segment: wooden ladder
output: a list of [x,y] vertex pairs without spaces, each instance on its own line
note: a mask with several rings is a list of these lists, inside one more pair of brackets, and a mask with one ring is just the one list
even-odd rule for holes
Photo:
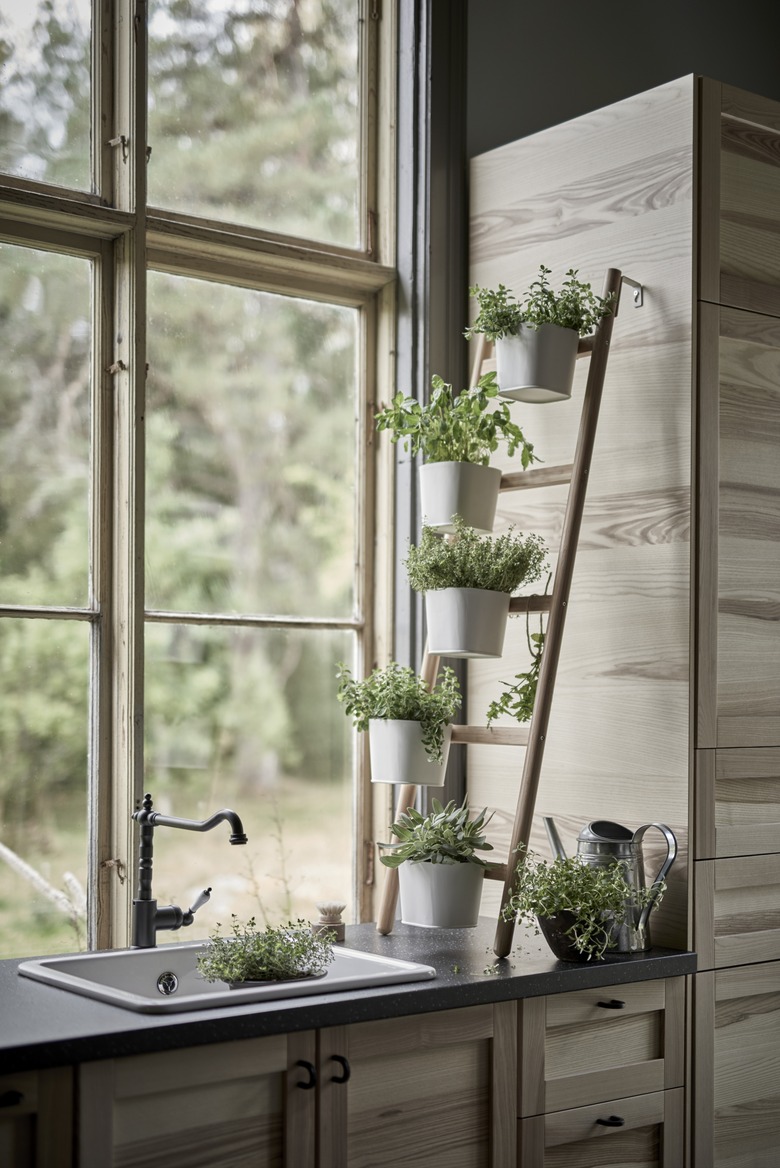
[[[503,910],[511,895],[517,861],[511,862],[518,850],[529,843],[572,579],[583,512],[614,319],[618,313],[621,284],[628,281],[618,269],[607,269],[603,295],[610,298],[613,310],[603,317],[592,337],[581,339],[577,357],[590,357],[590,362],[573,464],[534,469],[502,475],[501,491],[521,490],[570,483],[552,594],[511,598],[510,613],[549,613],[533,713],[529,726],[507,727],[453,726],[452,743],[519,745],[526,747],[522,776],[507,863],[489,865],[485,878],[502,880],[504,886],[493,950],[500,958],[508,955],[512,946],[515,922],[503,918]],[[398,870],[387,870],[376,928],[382,935],[392,932],[398,895]],[[420,673],[429,688],[435,685],[441,659],[425,650]],[[415,802],[416,786],[402,785],[396,805],[396,818]],[[474,385],[481,374],[486,354],[483,337],[471,377]]]

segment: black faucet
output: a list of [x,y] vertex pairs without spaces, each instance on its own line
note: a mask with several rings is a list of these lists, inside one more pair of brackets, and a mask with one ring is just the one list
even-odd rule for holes
[[166,815],[153,811],[153,798],[147,793],[144,798],[142,808],[133,813],[132,818],[140,824],[138,895],[133,901],[132,918],[132,947],[149,948],[156,946],[156,933],[160,930],[175,930],[192,924],[195,912],[209,899],[211,888],[204,889],[187,912],[174,904],[159,908],[152,894],[153,834],[155,826],[164,826],[199,832],[209,831],[222,821],[228,822],[231,828],[230,843],[234,845],[248,843],[241,820],[235,812],[229,809],[220,810],[206,820],[198,821]]

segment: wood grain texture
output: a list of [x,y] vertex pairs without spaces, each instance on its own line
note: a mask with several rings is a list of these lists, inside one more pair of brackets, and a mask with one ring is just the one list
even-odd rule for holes
[[718,746],[780,746],[780,460],[777,455],[780,436],[780,322],[774,319],[723,309],[720,324],[718,606]]
[[[630,825],[661,818],[684,840],[687,828],[690,536],[693,82],[690,78],[493,151],[472,161],[471,281],[489,287],[502,283],[520,292],[542,262],[558,273],[573,265],[599,289],[605,269],[612,264],[645,284],[645,307],[636,310],[626,297],[615,322],[593,463],[549,728],[536,811],[570,818],[580,826],[600,814]],[[588,362],[577,362],[573,398],[554,407],[514,403],[511,409],[548,467],[571,463]],[[498,809],[492,827],[498,838],[516,802],[523,753],[468,747],[469,798]],[[496,531],[510,524],[543,534],[556,556],[566,498],[565,485],[501,495]],[[523,617],[510,621],[502,660],[470,664],[468,691],[470,719],[478,721],[487,705],[528,661]],[[672,889],[657,918],[656,936],[669,943],[686,944],[683,861],[672,868]]]
[[697,858],[734,857],[780,851],[780,747],[768,748],[749,748],[699,752],[702,757],[697,763],[697,787],[698,817],[709,826],[701,831]]
[[708,78],[699,78],[696,91],[698,131],[698,146],[695,173],[697,299],[716,303],[720,300],[720,222],[720,170],[722,85]]
[[[696,943],[700,968],[734,966],[780,958],[780,853],[696,862]],[[707,915],[711,900],[712,907],[709,922]]]
[[691,1094],[692,1156],[693,1168],[710,1168],[714,1163],[713,1125],[714,1121],[714,1032],[715,1010],[715,972],[700,972],[693,979],[692,1071],[693,1079]]
[[780,1144],[780,965],[773,962],[715,973],[714,1016],[714,1143],[712,1164],[717,1168],[772,1168],[777,1162],[777,1149]]
[[717,652],[718,648],[717,629],[718,582],[717,578],[719,483],[719,421],[718,416],[720,311],[715,304],[701,303],[697,307],[696,326],[695,419],[695,550],[694,585],[691,600],[694,641],[694,743],[701,748],[713,748],[717,743]]
[[517,1161],[517,1133],[518,1031],[516,1002],[506,1002],[493,1005],[493,1034],[491,1060],[491,1168],[504,1168],[515,1165]]

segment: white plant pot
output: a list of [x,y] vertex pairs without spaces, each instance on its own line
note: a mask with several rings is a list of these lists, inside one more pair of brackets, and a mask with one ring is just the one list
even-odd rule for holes
[[430,928],[470,928],[477,926],[485,870],[479,865],[468,863],[445,864],[407,861],[398,867],[402,922],[407,924]]
[[431,761],[423,746],[420,722],[408,720],[370,719],[369,724],[369,741],[371,782],[398,783],[440,787],[444,785],[446,768],[452,734],[452,726],[445,726],[441,764]]
[[564,400],[571,397],[579,336],[577,331],[552,324],[543,324],[537,330],[523,324],[518,335],[501,338],[496,343],[497,382],[503,397],[534,403],[542,403]]
[[429,654],[459,658],[492,658],[501,656],[509,611],[510,597],[508,593],[469,588],[450,588],[427,591],[425,597]]
[[484,533],[492,532],[498,498],[501,473],[500,468],[464,462],[435,462],[423,464],[419,471],[421,514],[425,525],[445,533],[452,533],[455,529],[451,519],[456,515],[461,516],[466,525]]

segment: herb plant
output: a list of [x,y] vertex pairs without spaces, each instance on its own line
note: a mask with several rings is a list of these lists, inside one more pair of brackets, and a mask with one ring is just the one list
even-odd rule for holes
[[424,525],[419,546],[411,545],[405,563],[410,584],[415,591],[424,592],[447,588],[471,588],[511,593],[522,583],[532,583],[539,578],[545,564],[546,546],[542,538],[534,534],[514,536],[512,527],[506,534],[498,536],[482,536],[472,528],[466,526],[460,516],[453,516],[455,533],[452,539],[445,539],[431,528]]
[[[487,711],[487,726],[504,714],[511,715],[521,724],[529,721],[533,714],[545,637],[541,616],[539,633],[530,633],[530,614],[526,613],[526,634],[528,649],[531,656],[531,663],[527,671],[516,674],[514,683],[501,682],[505,687],[505,691],[498,700],[491,703]],[[549,587],[550,576],[546,585]]]
[[576,269],[569,269],[559,292],[555,292],[548,281],[552,271],[541,264],[537,279],[531,283],[523,301],[518,301],[510,290],[501,284],[494,290],[474,286],[468,291],[478,302],[478,314],[464,334],[469,340],[476,334],[484,334],[487,340],[494,341],[518,334],[522,323],[536,330],[543,324],[554,324],[564,328],[574,329],[581,337],[591,333],[602,318],[612,310],[612,297],[603,298],[594,293],[590,284],[579,280]]
[[442,668],[436,683],[432,689],[410,668],[391,661],[385,668],[375,669],[365,680],[356,680],[343,662],[337,665],[338,691],[337,696],[358,730],[368,730],[369,719],[383,719],[416,721],[420,723],[422,741],[430,761],[442,763],[444,728],[451,721],[460,705],[461,695],[459,684],[453,669],[446,666]]
[[485,840],[484,830],[493,814],[487,815],[486,807],[476,818],[470,819],[466,801],[457,807],[453,799],[444,806],[434,797],[431,802],[431,814],[424,816],[412,806],[392,826],[392,832],[400,842],[390,853],[381,857],[382,863],[391,868],[398,868],[404,861],[446,864],[470,863],[484,868],[488,864],[475,852],[492,850],[492,845]]
[[313,936],[307,923],[303,920],[258,931],[254,916],[243,926],[233,914],[230,937],[215,933],[209,937],[206,949],[198,957],[198,970],[206,980],[234,983],[249,981],[274,981],[316,976],[325,972],[327,964],[333,960],[332,935]]
[[[504,918],[510,920],[518,916],[527,923],[536,924],[536,918],[553,918],[562,913],[570,913],[574,918],[572,925],[565,931],[577,951],[588,958],[601,959],[607,950],[616,946],[615,931],[624,921],[629,907],[643,907],[657,888],[631,890],[624,879],[625,865],[618,861],[611,865],[602,867],[587,865],[575,858],[556,858],[551,864],[527,851],[519,863],[511,896],[504,909]],[[658,905],[665,888],[664,884],[657,900]]]
[[477,386],[453,396],[453,387],[438,376],[432,377],[432,393],[426,405],[400,393],[376,415],[377,429],[390,431],[393,444],[403,439],[404,447],[414,456],[421,452],[427,462],[464,462],[488,466],[491,455],[502,441],[507,443],[507,454],[511,456],[519,449],[523,470],[536,460],[532,444],[526,440],[520,427],[512,421],[508,402],[504,401],[490,408],[499,393],[495,372],[480,377]]

